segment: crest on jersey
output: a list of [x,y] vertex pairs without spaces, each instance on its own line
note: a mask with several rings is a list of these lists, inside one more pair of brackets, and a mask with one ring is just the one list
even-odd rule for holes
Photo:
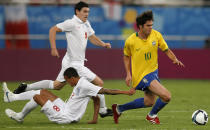
[[153,41],[152,44],[154,47],[156,45],[156,41]]

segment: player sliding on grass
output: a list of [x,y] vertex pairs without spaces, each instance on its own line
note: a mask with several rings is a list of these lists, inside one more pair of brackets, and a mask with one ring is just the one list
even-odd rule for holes
[[[132,80],[132,86],[134,91],[139,90],[144,91],[144,98],[139,98],[131,102],[122,105],[112,104],[112,108],[114,115],[114,119],[115,123],[118,123],[118,119],[123,112],[130,109],[144,108],[149,107],[153,107],[149,114],[147,115],[146,119],[154,124],[160,124],[159,118],[157,117],[157,113],[166,105],[168,104],[171,98],[170,92],[162,85],[160,83],[158,76],[158,47],[171,59],[173,63],[178,65],[184,67],[183,63],[177,59],[173,52],[169,49],[165,41],[160,33],[152,28],[153,24],[153,15],[152,11],[146,11],[136,18],[136,21],[139,32],[134,33],[126,40],[124,48],[124,62],[125,68],[127,75],[125,80],[128,87]],[[131,77],[130,67],[132,70],[132,75]],[[156,96],[160,97],[156,100],[156,97]],[[131,59],[132,65],[130,62]]]
[[12,119],[17,121],[18,122],[23,122],[24,117],[31,111],[37,107],[39,105],[42,107],[41,110],[48,118],[51,121],[60,124],[66,124],[74,122],[78,122],[81,119],[85,112],[88,103],[90,98],[94,99],[93,100],[94,106],[94,111],[93,120],[88,122],[88,123],[93,124],[97,123],[98,115],[99,111],[100,101],[98,97],[98,94],[112,94],[110,95],[122,94],[131,95],[135,93],[136,92],[131,89],[130,91],[126,91],[106,89],[95,85],[91,83],[87,80],[84,77],[80,78],[76,70],[75,69],[70,67],[64,73],[64,77],[68,84],[69,83],[73,88],[74,86],[72,93],[67,101],[68,102],[65,102],[61,99],[47,90],[46,89],[38,90],[34,90],[28,91],[18,94],[14,94],[8,89],[6,84],[5,82],[3,83],[4,99],[5,102],[10,102],[18,100],[30,100],[24,107],[21,112],[17,113],[10,109],[6,109],[5,111],[6,115]]
[[[59,74],[58,75],[57,79],[55,81],[49,80],[44,80],[31,84],[25,85],[27,84],[22,84],[13,92],[16,94],[26,91],[30,90],[47,89],[51,89],[60,90],[66,83],[64,78],[63,77],[63,73],[66,69],[70,67],[74,67],[77,71],[80,76],[80,77],[84,77],[89,81],[96,85],[103,87],[103,83],[102,79],[86,67],[84,66],[85,56],[85,52],[87,44],[87,40],[88,40],[95,45],[100,46],[106,48],[111,48],[111,47],[110,43],[105,43],[99,39],[96,35],[89,22],[87,19],[90,11],[88,4],[84,2],[80,2],[75,5],[75,14],[72,19],[69,19],[52,27],[49,32],[49,37],[51,48],[51,55],[54,56],[59,57],[59,54],[56,47],[56,33],[61,32],[65,32],[67,40],[67,51],[62,61],[62,67]],[[113,113],[112,113],[111,109],[107,109],[105,102],[105,98],[104,95],[98,95],[100,99],[100,110],[99,112],[101,117],[110,116],[112,116]]]

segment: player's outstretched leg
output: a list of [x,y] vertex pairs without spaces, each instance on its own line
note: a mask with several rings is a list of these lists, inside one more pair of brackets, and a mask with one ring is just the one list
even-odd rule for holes
[[8,117],[18,122],[18,123],[22,123],[23,121],[23,119],[19,117],[17,113],[10,109],[6,109],[5,112]]
[[54,81],[50,80],[43,80],[41,81],[40,81],[30,84],[21,83],[17,89],[16,90],[15,89],[13,93],[15,94],[19,94],[24,92],[27,91],[33,90],[48,89],[54,89]]
[[118,118],[120,117],[121,113],[119,113],[117,108],[117,104],[113,104],[112,107],[113,114],[113,118],[115,123],[118,124]]
[[149,106],[145,106],[144,103],[144,98],[137,98],[139,99],[135,99],[135,100],[122,105],[113,104],[112,107],[114,118],[115,123],[118,123],[118,119],[121,113],[124,111],[132,109],[143,108],[147,107]]
[[10,91],[7,87],[7,86],[6,82],[3,82],[2,87],[4,94],[4,102],[11,102],[19,100],[30,100],[32,99],[34,95],[39,94],[40,94],[40,90],[33,90],[25,92],[19,94],[15,94]]
[[2,87],[4,94],[4,102],[12,102],[14,100],[14,96],[12,92],[7,88],[7,86],[6,82],[3,82]]

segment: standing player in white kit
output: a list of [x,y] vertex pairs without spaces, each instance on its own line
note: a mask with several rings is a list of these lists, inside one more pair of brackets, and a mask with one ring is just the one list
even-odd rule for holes
[[[85,53],[88,39],[95,45],[100,46],[106,48],[111,48],[111,47],[110,43],[105,43],[99,39],[96,35],[89,22],[87,19],[89,14],[89,10],[90,10],[87,3],[83,2],[80,2],[75,5],[75,14],[72,19],[69,19],[52,27],[49,32],[49,37],[51,48],[51,55],[54,56],[59,57],[59,54],[56,47],[56,33],[59,32],[65,32],[67,41],[67,51],[62,61],[62,67],[60,72],[58,75],[57,79],[55,81],[49,80],[44,80],[30,84],[26,84],[22,83],[14,92],[16,94],[31,90],[46,89],[51,89],[60,90],[66,83],[66,82],[63,76],[63,72],[68,68],[70,67],[74,67],[77,71],[80,77],[84,77],[85,78],[90,82],[91,82],[96,85],[103,87],[103,82],[101,78],[99,77],[86,67],[84,65],[85,57]],[[107,108],[105,103],[105,99],[104,95],[99,95],[100,101],[100,108],[99,113],[101,117],[112,116],[112,110]]]

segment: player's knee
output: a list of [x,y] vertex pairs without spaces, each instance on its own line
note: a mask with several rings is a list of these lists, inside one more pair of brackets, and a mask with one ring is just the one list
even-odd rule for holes
[[97,80],[97,82],[93,82],[94,84],[99,86],[102,87],[103,87],[104,83],[103,80],[99,79],[101,80]]
[[103,87],[104,83],[103,80],[100,80],[99,82],[99,86]]
[[162,99],[163,101],[167,103],[170,102],[171,98],[171,94],[168,94],[162,97]]
[[36,94],[36,96],[35,94],[33,98],[36,103],[39,99],[41,97],[39,96],[41,95]]
[[104,83],[102,79],[100,77],[96,76],[96,78],[91,82],[94,84],[98,86],[103,87]]
[[166,102],[170,102],[171,98],[171,95],[166,98]]

